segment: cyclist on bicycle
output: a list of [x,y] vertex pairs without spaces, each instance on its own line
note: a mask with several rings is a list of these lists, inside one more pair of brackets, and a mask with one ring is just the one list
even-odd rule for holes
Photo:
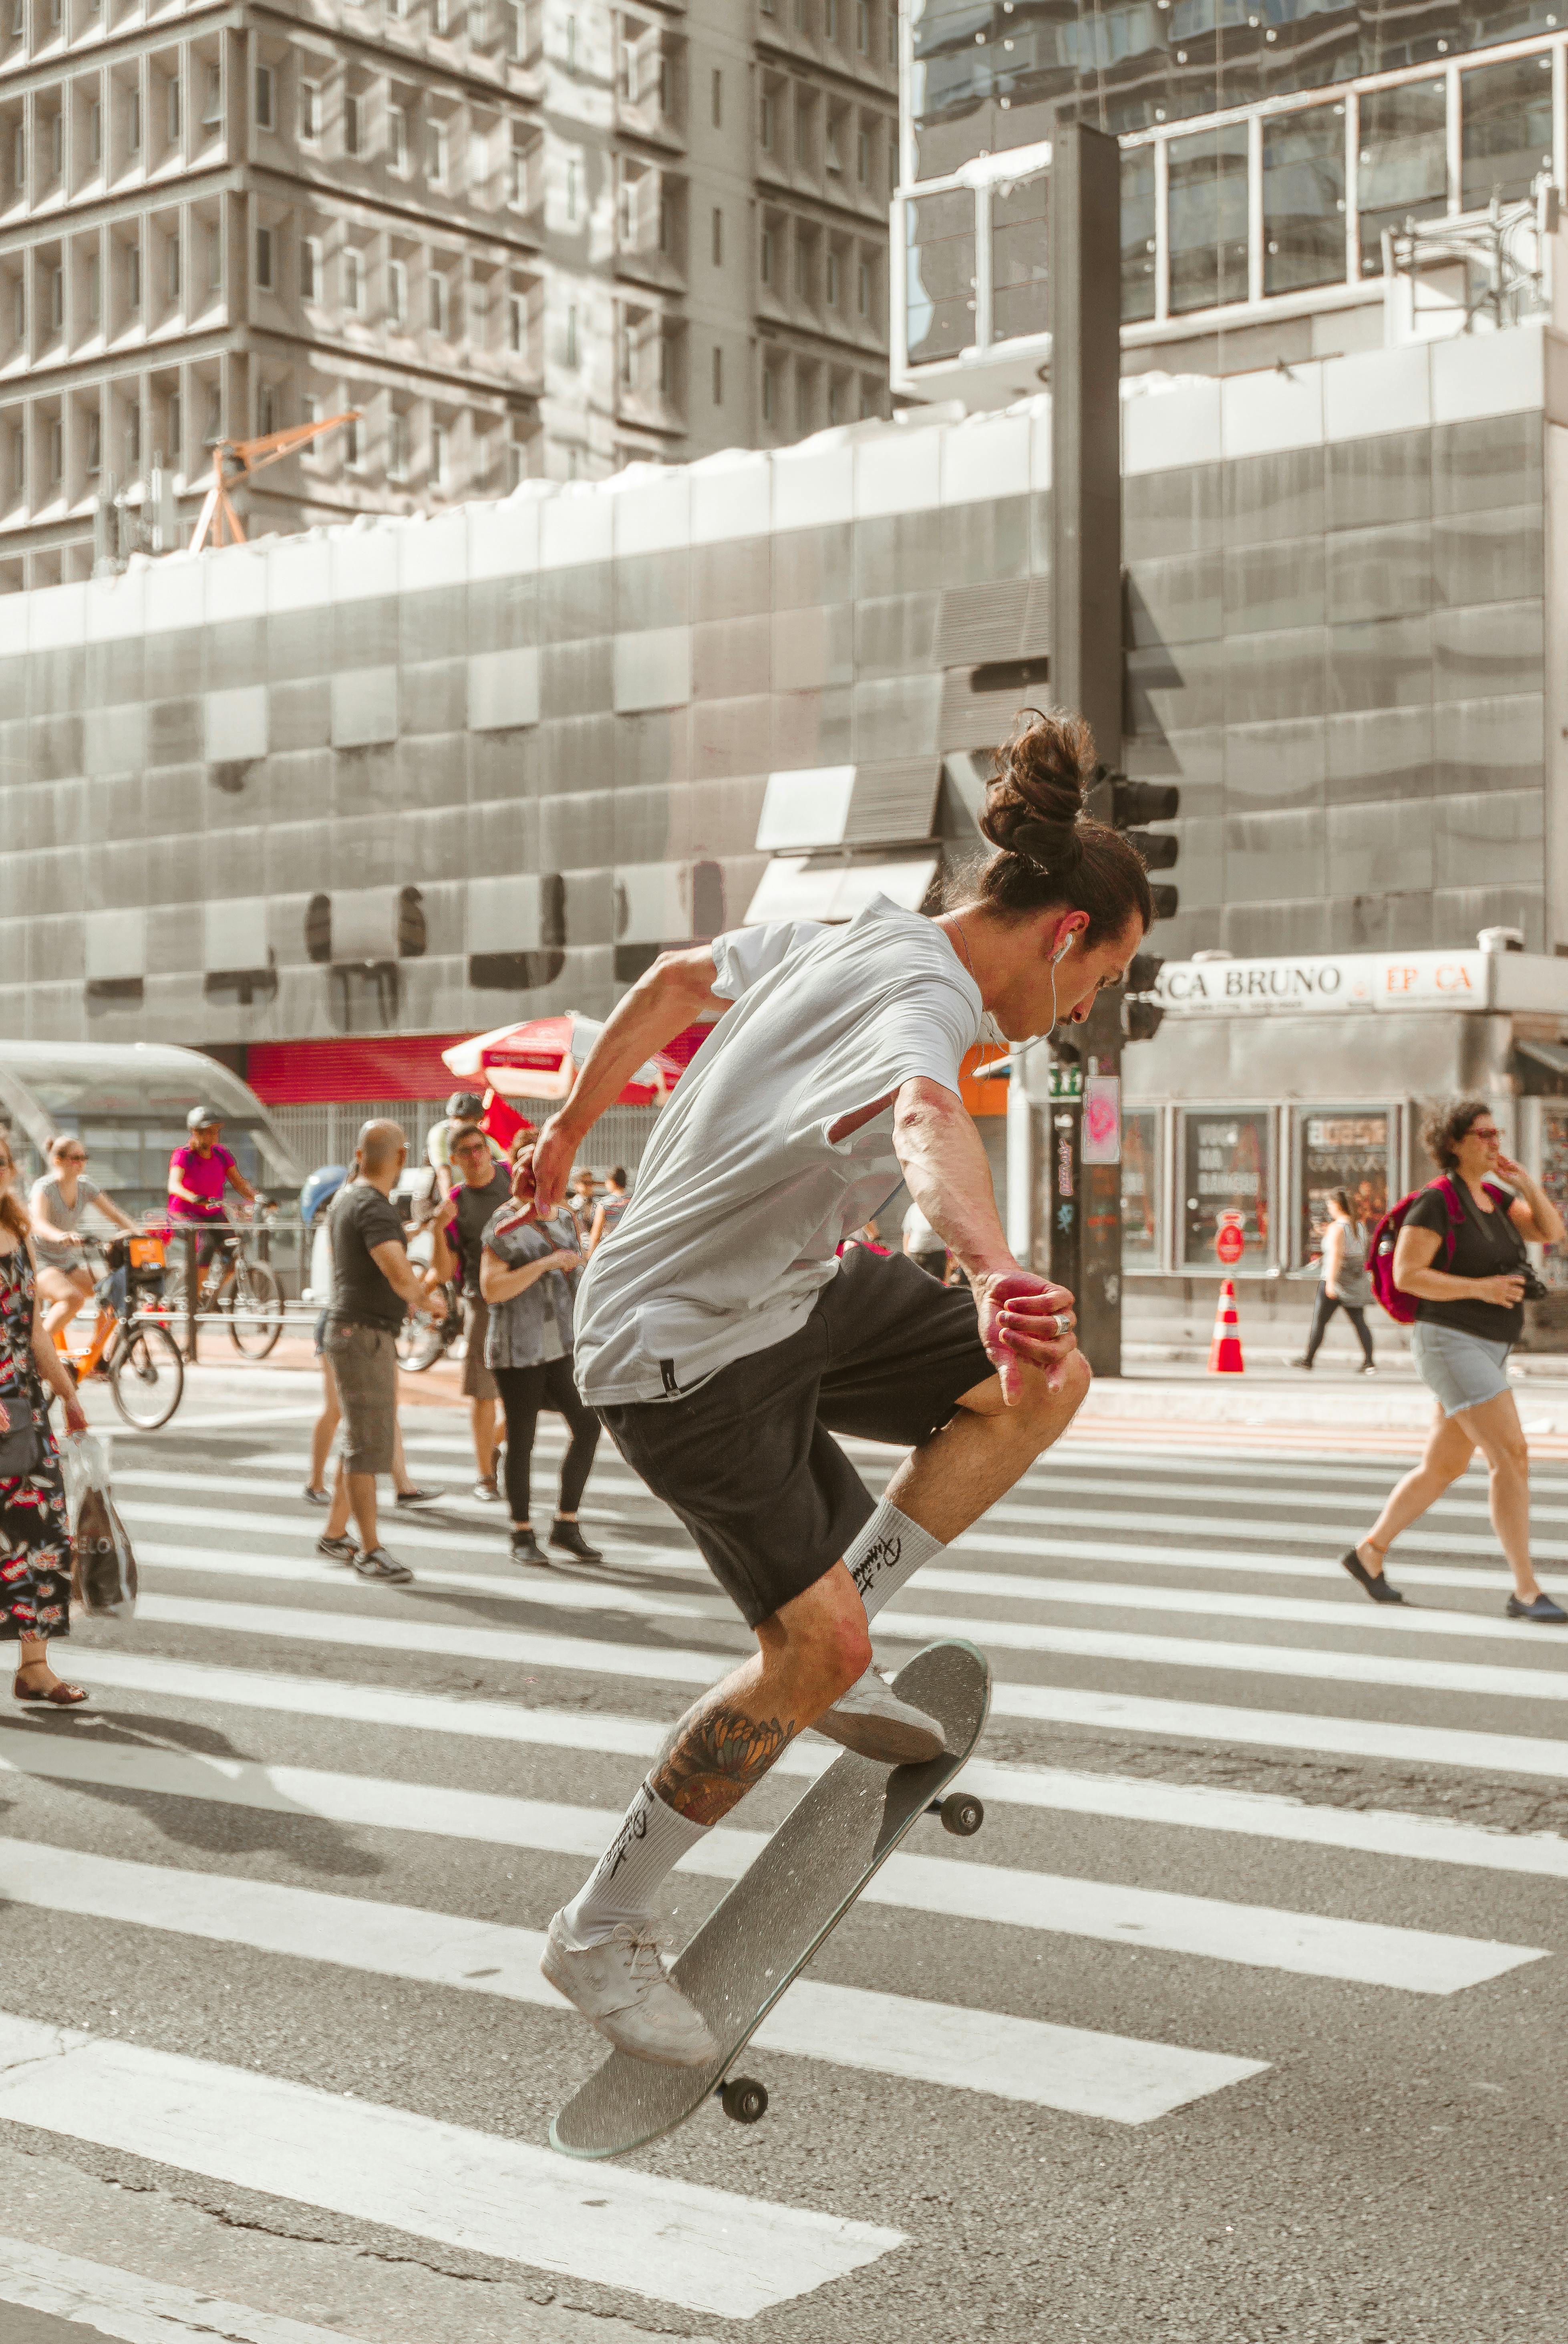
[[86,1259],[79,1226],[80,1212],[93,1204],[123,1231],[139,1236],[139,1227],[100,1188],[84,1174],[88,1152],[76,1134],[58,1134],[48,1143],[49,1169],[34,1183],[28,1199],[37,1262],[36,1285],[49,1303],[42,1326],[50,1338],[65,1329],[95,1292],[95,1278]]
[[225,1191],[230,1187],[254,1207],[258,1195],[239,1171],[233,1155],[219,1144],[223,1120],[217,1111],[203,1104],[192,1108],[186,1117],[189,1143],[173,1151],[168,1170],[168,1214],[175,1224],[203,1224],[204,1233],[197,1243],[197,1274],[204,1273],[223,1244],[228,1227]]

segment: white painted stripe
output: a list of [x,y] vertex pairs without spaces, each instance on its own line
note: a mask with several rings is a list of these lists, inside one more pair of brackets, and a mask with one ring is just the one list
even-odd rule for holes
[[[1238,1548],[1228,1541],[1221,1548],[1173,1544],[1182,1526],[1175,1517],[1171,1537],[1156,1545],[1079,1535],[1070,1539],[1002,1533],[983,1526],[960,1535],[946,1551],[958,1554],[1015,1555],[1032,1559],[1124,1565],[1273,1578],[1318,1578],[1346,1589],[1352,1584],[1337,1558],[1326,1553],[1286,1556]],[[1502,1558],[1491,1567],[1411,1562],[1396,1551],[1389,1575],[1401,1588],[1428,1587],[1474,1590],[1504,1596],[1511,1583]],[[1214,1591],[1216,1603],[1227,1601],[1221,1590]],[[922,1570],[920,1584],[930,1584]],[[647,1551],[638,1559],[646,1568]]]
[[[1357,1593],[1329,1601],[1220,1591],[1047,1578],[1037,1574],[956,1570],[928,1564],[908,1591],[920,1595],[944,1594],[1136,1612],[1310,1625],[1320,1630],[1376,1631],[1526,1643],[1540,1634],[1530,1623],[1461,1611],[1370,1605]],[[424,1589],[459,1590],[531,1607],[737,1622],[735,1606],[722,1594],[650,1591],[610,1577],[556,1576],[531,1567],[525,1572],[470,1572],[421,1564]],[[138,1561],[146,1565],[217,1576],[345,1588],[346,1567],[299,1557],[186,1546],[154,1541],[137,1545]],[[688,1554],[668,1573],[707,1579],[699,1560]],[[622,1568],[643,1568],[643,1555],[621,1551],[614,1560]],[[981,1642],[992,1624],[981,1617],[966,1632]],[[896,1615],[913,1623],[919,1614]]]
[[[877,1617],[878,1638],[917,1642],[957,1633],[1000,1648],[1150,1665],[1197,1668],[1342,1683],[1374,1684],[1436,1693],[1472,1692],[1508,1699],[1568,1700],[1568,1672],[1238,1642],[1180,1636],[1163,1637],[888,1611]],[[488,1660],[498,1664],[531,1666],[705,1685],[715,1682],[741,1650],[642,1647],[544,1633],[365,1614],[152,1594],[141,1597],[137,1614],[153,1622],[353,1646]]]
[[[971,1759],[964,1771],[964,1785],[990,1802],[1105,1815],[1552,1877],[1568,1877],[1568,1841],[1552,1834],[1503,1832],[1400,1812],[1310,1805],[1287,1797]],[[93,1686],[112,1685],[216,1703],[608,1755],[651,1758],[668,1730],[659,1720],[538,1708],[125,1654],[72,1653],[72,1670]],[[1568,1743],[1394,1727],[1412,1745],[1393,1754],[1431,1764],[1480,1765],[1483,1771],[1568,1774]],[[789,1743],[775,1763],[775,1772],[792,1777],[815,1780],[839,1753],[819,1739]],[[1312,1717],[1292,1722],[1359,1733],[1384,1729]],[[1231,1713],[1201,1710],[1201,1719]]]
[[875,2261],[905,2240],[900,2232],[606,2164],[588,2169],[548,2150],[279,2078],[0,2015],[0,2117],[516,2264],[558,2272],[720,2317],[749,2318]]
[[1283,1712],[1061,1687],[992,1682],[991,1716],[1212,1743],[1301,1750],[1414,1765],[1441,1764],[1487,1774],[1508,1773],[1568,1781],[1568,1743],[1535,1737],[1423,1726],[1310,1713]]
[[[226,1875],[196,1873],[0,1840],[0,1899],[100,1918],[534,2005],[563,2015],[570,2008],[539,1973],[544,1934],[462,1916]],[[753,2039],[759,2047],[1124,2123],[1141,2123],[1261,2071],[1266,2063],[1040,2023],[1013,2016],[799,1979]]]
[[1568,1667],[1553,1669],[1302,1649],[1283,1645],[1243,1645],[1215,1640],[1055,1627],[1018,1621],[975,1620],[943,1613],[891,1610],[878,1614],[877,1636],[920,1642],[937,1636],[961,1635],[991,1647],[1151,1664],[1237,1670],[1256,1673],[1392,1685],[1429,1692],[1481,1693],[1512,1699],[1568,1700]]
[[357,2344],[341,2327],[327,2330],[186,2288],[72,2257],[16,2238],[0,2238],[0,2301],[59,2318],[129,2344]]
[[[863,1892],[865,1901],[931,1914],[1076,1935],[1298,1973],[1434,1994],[1453,1992],[1542,1956],[1524,1947],[954,1860],[900,1853],[891,1856]],[[106,1785],[148,1796],[191,1798],[367,1827],[421,1832],[447,1838],[595,1860],[620,1821],[613,1810],[360,1775],[26,1733],[0,1727],[0,1772]],[[734,1880],[756,1860],[769,1835],[725,1824],[688,1853],[678,1868],[703,1877]]]
[[[992,1507],[985,1518],[987,1523],[1038,1525],[1045,1529],[1141,1532],[1147,1537],[1168,1537],[1176,1530],[1183,1538],[1225,1541],[1243,1533],[1254,1540],[1300,1542],[1302,1533],[1301,1522],[1292,1520],[1290,1504],[1282,1501],[1277,1521],[1257,1514],[1230,1517],[1173,1512],[1168,1499],[1160,1512],[1139,1511],[1124,1507],[1094,1508],[1057,1504],[1037,1505],[1003,1501]],[[1432,1552],[1473,1555],[1483,1533],[1480,1530],[1432,1528],[1427,1519],[1405,1534],[1413,1547]],[[1533,1549],[1538,1560],[1561,1561],[1568,1557],[1568,1541],[1533,1538]],[[1368,1516],[1352,1517],[1347,1508],[1346,1521],[1364,1531]]]

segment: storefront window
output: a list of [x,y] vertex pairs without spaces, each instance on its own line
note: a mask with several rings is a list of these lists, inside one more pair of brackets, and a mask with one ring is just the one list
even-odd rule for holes
[[1161,1262],[1159,1218],[1159,1118],[1157,1109],[1125,1112],[1122,1122],[1121,1185],[1122,1252],[1125,1268],[1159,1268]]
[[[1545,1103],[1542,1114],[1541,1180],[1547,1196],[1559,1210],[1568,1216],[1568,1104]],[[1546,1284],[1555,1292],[1568,1292],[1568,1246],[1545,1248],[1542,1274]]]
[[1242,1232],[1242,1251],[1237,1267],[1254,1270],[1267,1268],[1271,1254],[1270,1202],[1270,1111],[1263,1107],[1236,1110],[1191,1111],[1183,1118],[1183,1189],[1182,1263],[1189,1268],[1219,1274],[1214,1240],[1222,1217],[1234,1216]]
[[1303,1264],[1320,1258],[1331,1192],[1344,1188],[1362,1227],[1369,1231],[1387,1208],[1391,1121],[1387,1113],[1352,1108],[1335,1109],[1303,1114],[1299,1126],[1298,1161],[1301,1221],[1298,1235],[1298,1260]]

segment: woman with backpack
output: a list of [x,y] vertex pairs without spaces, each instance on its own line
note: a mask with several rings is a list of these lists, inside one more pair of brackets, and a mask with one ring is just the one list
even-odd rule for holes
[[1488,1462],[1491,1520],[1515,1580],[1506,1615],[1543,1623],[1568,1623],[1568,1613],[1541,1591],[1530,1552],[1528,1449],[1507,1373],[1507,1358],[1523,1328],[1523,1300],[1535,1282],[1524,1242],[1561,1243],[1565,1234],[1563,1219],[1534,1178],[1501,1152],[1501,1136],[1487,1103],[1469,1097],[1437,1109],[1423,1125],[1422,1141],[1440,1167],[1440,1178],[1392,1208],[1373,1240],[1382,1255],[1392,1235],[1392,1297],[1414,1297],[1412,1355],[1440,1410],[1420,1463],[1395,1486],[1371,1531],[1341,1560],[1374,1601],[1399,1602],[1404,1598],[1386,1581],[1382,1566],[1388,1547],[1464,1472],[1477,1447]]
[[1311,1331],[1303,1357],[1295,1364],[1311,1370],[1334,1311],[1342,1307],[1354,1329],[1363,1355],[1359,1373],[1375,1373],[1372,1339],[1365,1318],[1365,1306],[1372,1298],[1372,1281],[1367,1267],[1369,1242],[1347,1191],[1340,1187],[1328,1195],[1329,1217],[1323,1230],[1319,1286]]

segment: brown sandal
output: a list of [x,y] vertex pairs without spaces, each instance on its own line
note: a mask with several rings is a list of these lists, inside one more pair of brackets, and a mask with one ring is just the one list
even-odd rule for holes
[[13,1699],[24,1703],[65,1707],[79,1705],[89,1698],[86,1689],[61,1680],[46,1690],[30,1692],[24,1690],[18,1678],[14,1681]]

